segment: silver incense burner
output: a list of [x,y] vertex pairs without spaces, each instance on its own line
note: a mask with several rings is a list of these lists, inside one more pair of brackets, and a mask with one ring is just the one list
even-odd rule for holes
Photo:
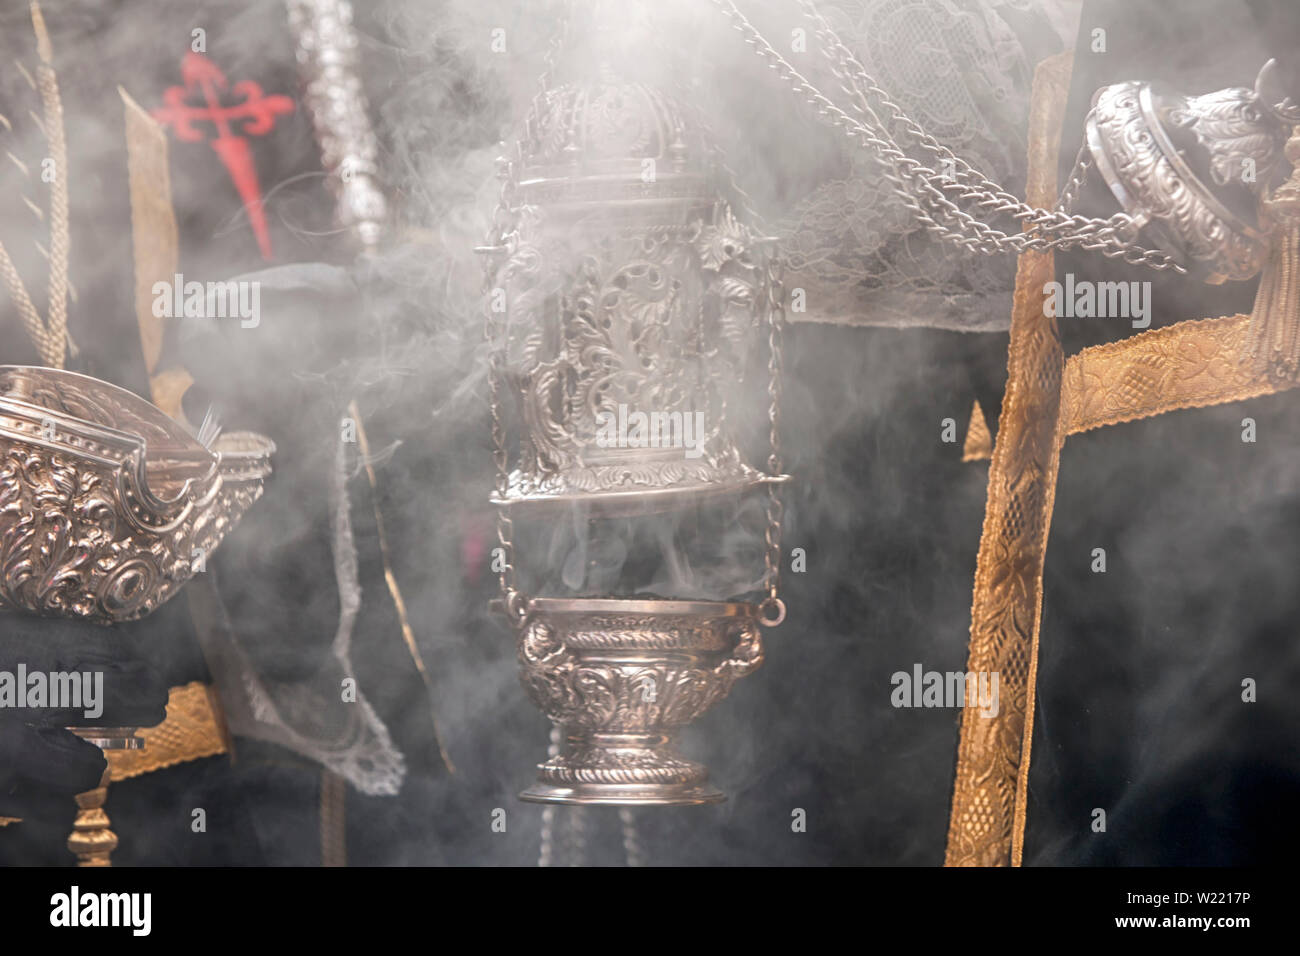
[[[503,606],[517,631],[521,680],[534,701],[561,730],[562,744],[521,798],[559,804],[699,804],[724,800],[702,767],[673,748],[672,734],[726,696],[733,683],[763,662],[761,628],[785,619],[778,591],[780,548],[779,366],[784,294],[771,242],[737,219],[720,183],[716,151],[694,113],[659,85],[623,78],[607,55],[590,78],[545,89],[535,98],[516,146],[499,164],[503,193],[484,252],[491,381]],[[516,581],[513,526],[520,515],[562,521],[575,509],[587,518],[655,514],[756,492],[768,495],[765,595],[759,602],[524,595]],[[747,461],[735,437],[738,389],[766,344],[771,453],[764,471]],[[587,35],[602,39],[601,17],[619,14],[607,7]]]

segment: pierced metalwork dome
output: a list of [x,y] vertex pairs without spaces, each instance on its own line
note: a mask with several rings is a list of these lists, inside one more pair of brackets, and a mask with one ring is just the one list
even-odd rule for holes
[[602,210],[607,216],[633,215],[677,224],[701,215],[719,200],[713,185],[714,166],[705,136],[681,104],[650,85],[606,79],[590,85],[566,85],[549,92],[535,104],[535,121],[528,125],[517,151],[518,199],[526,204],[550,207],[551,215],[594,214],[589,204],[615,204]]

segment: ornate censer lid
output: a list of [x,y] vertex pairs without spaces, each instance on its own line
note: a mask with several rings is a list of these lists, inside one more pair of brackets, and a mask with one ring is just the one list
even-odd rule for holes
[[1261,269],[1270,247],[1258,224],[1257,202],[1285,171],[1283,149],[1292,124],[1300,123],[1300,110],[1287,99],[1277,100],[1265,92],[1276,65],[1271,60],[1259,73],[1254,89],[1229,88],[1198,96],[1177,95],[1150,83],[1130,81],[1104,87],[1095,94],[1086,129],[1089,150],[1112,193],[1139,228],[1149,225],[1187,264],[1198,266],[1209,283],[1249,279]]
[[624,80],[607,72],[591,84],[567,84],[554,90],[519,146],[519,200],[546,208],[549,217],[567,220],[624,215],[640,226],[653,224],[682,225],[691,218],[709,216],[719,197],[711,185],[713,170],[707,143],[701,130],[687,119],[687,110],[673,98],[645,83]]
[[251,433],[227,433],[209,449],[156,407],[124,389],[81,374],[39,367],[0,366],[0,606],[42,615],[83,618],[106,624],[144,617],[173,595],[204,563],[246,509],[260,495],[275,445],[268,439]]

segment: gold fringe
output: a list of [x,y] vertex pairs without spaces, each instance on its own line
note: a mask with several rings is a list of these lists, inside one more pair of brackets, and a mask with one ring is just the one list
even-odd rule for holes
[[1256,376],[1280,383],[1295,383],[1300,380],[1300,287],[1297,274],[1300,269],[1300,127],[1295,127],[1286,145],[1286,155],[1294,167],[1288,179],[1265,200],[1262,221],[1273,224],[1274,246],[1264,267],[1252,312],[1245,353]]

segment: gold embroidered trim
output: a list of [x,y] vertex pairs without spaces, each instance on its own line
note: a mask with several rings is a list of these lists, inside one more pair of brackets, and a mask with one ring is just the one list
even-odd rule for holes
[[143,750],[109,750],[104,752],[109,765],[112,781],[119,781],[189,761],[229,752],[221,730],[220,711],[207,686],[200,681],[171,688],[164,722],[154,727],[141,729],[138,735],[146,740]]
[[[990,471],[990,483],[974,589],[968,672],[1000,672],[1000,716],[984,719],[975,708],[963,710],[945,865],[1021,865],[1023,855],[1042,597],[1042,573],[1057,480],[1060,449],[1067,435],[1180,410],[1222,404],[1271,394],[1295,386],[1294,376],[1279,375],[1279,348],[1261,362],[1262,348],[1250,347],[1260,328],[1277,329],[1296,309],[1290,295],[1280,295],[1265,275],[1252,317],[1243,315],[1187,321],[1081,351],[1062,364],[1055,324],[1043,315],[1041,288],[1053,278],[1051,257],[1027,253],[1019,263],[1011,331],[1008,386]],[[1046,60],[1035,77],[1030,159],[1032,203],[1051,204],[1047,171],[1055,169],[1055,146],[1044,148],[1059,132],[1041,112],[1052,93],[1047,84],[1062,82],[1059,65]]]
[[1220,318],[1192,320],[1145,332],[1120,341],[1084,349],[1067,360],[1063,383],[1062,418],[1066,435],[1188,408],[1205,407],[1262,396],[1294,386],[1292,382],[1271,383],[1265,370],[1258,370],[1244,349],[1251,319],[1247,314]]
[[[1054,257],[1050,254],[1025,253],[1018,263],[1008,354],[1008,378],[990,470],[988,497],[975,578],[967,672],[998,672],[1000,708],[997,716],[983,717],[977,708],[963,708],[945,865],[1006,865],[1012,858],[1013,828],[1023,832],[1024,804],[1016,784],[1032,730],[1033,687],[1046,534],[1053,503],[1060,444],[1058,425],[1063,355],[1055,320],[1044,314],[1041,289],[1054,275]],[[1068,52],[1044,61],[1036,69],[1031,103],[1028,202],[1048,207],[1056,201],[1056,162],[1073,58]]]

